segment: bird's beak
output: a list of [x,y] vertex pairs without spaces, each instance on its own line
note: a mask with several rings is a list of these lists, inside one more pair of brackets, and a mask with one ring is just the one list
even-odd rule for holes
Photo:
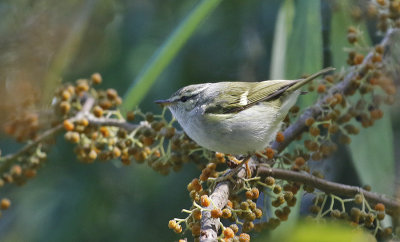
[[159,104],[163,107],[169,106],[170,105],[174,103],[170,100],[168,99],[164,100],[159,100],[153,101],[157,104]]

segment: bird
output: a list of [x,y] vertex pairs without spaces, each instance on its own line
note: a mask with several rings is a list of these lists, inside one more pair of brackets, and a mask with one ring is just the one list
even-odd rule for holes
[[328,67],[317,72],[303,79],[293,80],[270,80],[258,82],[221,82],[196,84],[183,87],[174,93],[170,98],[162,100],[155,100],[156,103],[168,108],[188,136],[202,147],[212,151],[233,155],[244,155],[264,150],[275,137],[291,107],[295,105],[297,98],[303,92],[299,89],[319,76],[334,70],[336,68]]

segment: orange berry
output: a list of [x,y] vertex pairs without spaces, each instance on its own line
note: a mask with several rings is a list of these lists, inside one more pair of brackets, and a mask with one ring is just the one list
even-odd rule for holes
[[250,191],[246,191],[245,195],[247,199],[252,199],[253,197],[253,193]]
[[77,84],[75,90],[78,93],[85,92],[89,90],[89,86],[87,80],[85,79],[79,79],[78,81],[77,79]]
[[16,176],[20,176],[22,173],[22,169],[20,165],[14,165],[11,169],[11,174]]
[[320,84],[319,86],[318,84],[317,91],[319,93],[324,93],[326,90],[326,86],[324,84]]
[[106,110],[111,108],[112,107],[112,103],[108,100],[102,100],[99,102],[99,106],[102,108]]
[[383,212],[385,209],[385,205],[381,203],[377,203],[374,208],[377,212],[378,211]]
[[107,127],[104,126],[100,127],[99,132],[100,130],[100,132],[103,136],[104,137],[108,137],[109,135],[109,131]]
[[109,88],[111,89],[107,89],[106,94],[108,99],[111,100],[115,100],[118,96],[118,94],[116,90],[114,89]]
[[174,229],[174,232],[177,233],[181,233],[182,231],[182,226],[181,225],[177,225]]
[[233,208],[233,204],[229,199],[226,205],[226,207]]
[[135,113],[133,111],[129,111],[128,113],[127,111],[127,117],[126,117],[128,121],[133,121],[135,118]]
[[278,143],[282,143],[284,140],[284,136],[282,132],[278,132],[276,136],[276,140]]
[[268,159],[272,159],[274,157],[274,153],[275,153],[273,149],[269,147],[266,149],[266,157],[267,155]]
[[251,197],[254,199],[258,199],[260,193],[259,192],[258,188],[254,187],[251,189],[251,191],[253,196]]
[[5,198],[3,198],[0,202],[0,208],[3,210],[5,210],[9,208],[11,204],[11,201],[9,199]]
[[200,179],[194,178],[191,183],[194,190],[198,192],[203,189],[202,188],[202,187],[199,180]]
[[318,127],[314,126],[313,126],[311,127],[310,127],[309,131],[312,136],[316,136],[320,135],[320,129]]
[[202,216],[202,213],[200,209],[195,209],[192,213],[193,218],[196,220],[201,220]]
[[64,120],[63,125],[65,130],[70,131],[74,130],[74,125],[71,121],[67,120]]
[[32,169],[27,169],[29,170],[25,170],[24,175],[26,178],[32,178],[36,176],[36,170]]
[[246,233],[241,233],[239,236],[239,241],[242,242],[249,242],[250,240],[250,235]]
[[231,228],[227,227],[229,228],[225,228],[223,232],[225,238],[230,239],[228,238],[233,238],[235,233],[234,232]]
[[375,47],[375,51],[380,54],[383,54],[384,52],[384,46],[380,45],[376,45]]
[[375,109],[371,111],[370,110],[370,115],[372,119],[377,120],[382,118],[383,116],[383,111],[379,109]]
[[354,57],[353,61],[355,65],[361,64],[362,63],[364,59],[364,55],[360,54],[356,54]]
[[91,79],[94,85],[95,84],[100,84],[102,81],[102,76],[98,73],[94,73],[93,75],[92,73]]
[[295,164],[300,167],[304,165],[305,163],[305,159],[302,157],[297,157],[295,160]]
[[169,220],[168,227],[171,229],[175,228],[177,224],[175,220]]
[[326,75],[328,76],[324,76],[326,77],[324,78],[327,82],[332,83],[334,82],[334,79],[332,75]]
[[372,62],[376,63],[377,62],[381,62],[382,60],[382,55],[381,55],[377,53],[375,53],[372,57]]
[[61,94],[61,99],[64,101],[68,101],[70,99],[71,95],[71,93],[67,90],[63,90]]
[[219,209],[212,209],[211,212],[211,217],[214,218],[220,218],[222,215],[222,211]]
[[121,156],[121,151],[118,147],[114,147],[112,151],[114,157],[117,158]]
[[316,120],[312,117],[311,117],[307,119],[306,118],[305,125],[309,127],[313,125],[315,121]]
[[83,118],[79,120],[78,119],[77,124],[84,126],[85,127],[87,127],[89,125],[89,121],[85,118]]
[[103,115],[103,109],[99,106],[95,106],[92,111],[93,111],[93,114],[97,117],[99,118],[100,117]]
[[209,197],[207,196],[209,195],[202,195],[200,198],[200,203],[202,207],[208,207],[210,205],[211,201]]

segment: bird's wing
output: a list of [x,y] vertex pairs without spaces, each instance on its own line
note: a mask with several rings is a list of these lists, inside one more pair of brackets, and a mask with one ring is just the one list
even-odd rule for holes
[[293,85],[297,81],[289,80],[279,80],[275,81],[268,81],[247,83],[243,82],[238,82],[231,86],[230,90],[223,90],[214,98],[213,103],[206,108],[205,113],[221,114],[225,114],[236,113],[246,109],[261,102],[268,101],[276,98],[283,94],[289,87]]

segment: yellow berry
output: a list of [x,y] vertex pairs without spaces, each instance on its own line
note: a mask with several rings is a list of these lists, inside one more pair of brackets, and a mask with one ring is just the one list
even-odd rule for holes
[[200,202],[202,207],[207,207],[209,206],[211,202],[209,197],[207,196],[209,195],[202,195],[200,198]]
[[11,201],[9,199],[5,198],[3,198],[0,202],[0,208],[3,210],[5,210],[9,208],[11,204]]
[[222,215],[222,211],[219,209],[212,209],[211,212],[211,217],[214,218],[220,218]]
[[229,228],[225,228],[223,232],[225,238],[230,239],[228,238],[233,238],[235,233],[234,232],[231,228],[227,227]]
[[102,81],[102,76],[98,73],[94,73],[93,75],[92,73],[91,79],[94,85],[95,84],[100,84]]
[[249,242],[250,240],[250,235],[246,233],[241,233],[239,236],[239,241],[242,242]]
[[71,121],[67,120],[64,120],[63,125],[65,130],[70,131],[74,130],[74,125]]

